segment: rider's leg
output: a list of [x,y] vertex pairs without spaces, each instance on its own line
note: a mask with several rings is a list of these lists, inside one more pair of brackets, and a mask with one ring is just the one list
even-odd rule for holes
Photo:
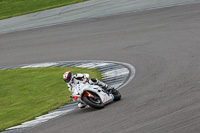
[[95,78],[93,78],[89,80],[89,84],[99,85],[101,87],[106,90],[108,87],[108,85],[102,82]]

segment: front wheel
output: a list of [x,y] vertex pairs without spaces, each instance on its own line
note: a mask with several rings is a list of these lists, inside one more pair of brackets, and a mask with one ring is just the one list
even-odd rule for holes
[[114,101],[117,101],[121,99],[121,95],[119,91],[115,89],[112,91],[112,93],[114,97]]
[[104,104],[99,97],[97,98],[90,97],[92,98],[85,96],[83,99],[84,102],[91,107],[98,109],[100,109],[104,108]]

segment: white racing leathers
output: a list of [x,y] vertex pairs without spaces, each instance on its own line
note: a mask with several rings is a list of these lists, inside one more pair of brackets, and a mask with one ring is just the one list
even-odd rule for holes
[[78,73],[75,75],[73,75],[72,80],[68,83],[67,83],[69,91],[72,92],[73,89],[76,85],[81,83],[84,84],[88,83],[92,85],[97,85],[101,87],[106,90],[108,86],[108,85],[102,82],[95,78],[89,79],[89,74],[85,73],[84,74]]

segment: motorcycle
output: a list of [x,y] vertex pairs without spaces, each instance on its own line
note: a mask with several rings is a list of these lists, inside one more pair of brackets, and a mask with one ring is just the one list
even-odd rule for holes
[[119,91],[117,89],[111,88],[107,89],[106,91],[99,86],[95,85],[85,84],[80,83],[82,84],[77,84],[76,86],[72,88],[72,95],[69,97],[73,99],[73,101],[84,104],[96,109],[100,109],[104,108],[105,104],[107,104],[113,101],[117,101],[121,99],[121,95]]

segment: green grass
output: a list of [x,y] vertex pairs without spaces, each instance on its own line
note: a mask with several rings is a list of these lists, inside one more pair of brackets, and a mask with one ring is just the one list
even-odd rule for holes
[[0,131],[2,131],[9,127],[14,126],[26,121],[34,119],[37,116],[39,116],[68,103],[68,102],[72,100],[68,97],[72,94],[68,90],[65,82],[63,81],[62,76],[64,72],[69,70],[75,73],[89,73],[91,78],[95,77],[101,80],[101,75],[98,70],[92,69],[79,68],[71,67],[49,67],[45,68],[32,68],[18,69],[0,70]]
[[85,1],[87,0],[0,0],[0,19],[3,19],[15,16],[31,13],[39,11],[48,9],[62,6],[76,3]]

